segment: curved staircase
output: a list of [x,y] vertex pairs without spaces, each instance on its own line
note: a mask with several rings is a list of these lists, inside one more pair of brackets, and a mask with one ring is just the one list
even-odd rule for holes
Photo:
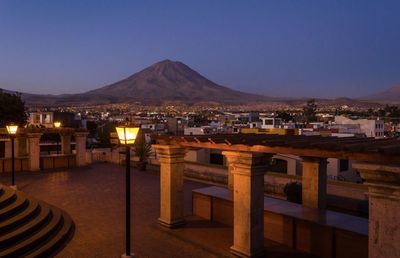
[[15,190],[0,184],[0,257],[51,257],[61,250],[72,237],[74,232],[74,223],[68,214],[60,209],[48,204],[44,202],[28,196],[22,192]]

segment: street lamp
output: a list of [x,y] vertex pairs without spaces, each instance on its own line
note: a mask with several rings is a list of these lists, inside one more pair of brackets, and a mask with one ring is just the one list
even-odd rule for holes
[[126,212],[125,216],[126,218],[125,229],[126,237],[125,235],[126,245],[126,252],[121,257],[123,258],[134,257],[133,253],[131,253],[131,204],[130,169],[130,145],[134,144],[136,139],[139,132],[139,127],[119,126],[121,127],[116,127],[116,129],[120,143],[126,146],[126,179],[125,177],[126,185]]
[[[56,154],[59,154],[59,135],[57,132],[56,139]],[[55,122],[54,123],[54,127],[58,129],[59,127],[60,129],[61,123],[62,122],[57,121]]]
[[15,191],[17,188],[15,184],[15,168],[14,164],[15,160],[14,149],[14,141],[16,133],[17,133],[18,127],[17,125],[9,125],[7,126],[6,126],[8,134],[10,135],[11,141],[11,148],[12,166],[12,178],[11,189],[12,187]]

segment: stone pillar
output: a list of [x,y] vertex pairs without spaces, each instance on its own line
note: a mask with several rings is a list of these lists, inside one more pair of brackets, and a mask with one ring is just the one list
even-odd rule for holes
[[32,171],[39,171],[40,169],[40,146],[39,144],[42,133],[27,133],[28,140],[29,160],[29,170]]
[[370,258],[378,258],[382,257],[389,258],[395,258],[400,257],[400,170],[400,166],[371,164],[369,163],[354,163],[353,168],[359,171],[363,179],[365,179],[365,183],[368,187],[369,203],[369,239],[368,250]]
[[172,228],[180,226],[184,224],[184,198],[183,194],[184,170],[184,158],[186,153],[185,149],[179,146],[165,145],[153,145],[153,147],[156,151],[160,164],[160,212],[159,223],[164,226]]
[[237,159],[239,155],[239,152],[231,151],[223,151],[222,154],[226,157],[227,161],[228,171],[228,189],[231,191],[233,191],[234,183],[234,177],[233,173],[234,169],[234,163]]
[[[27,154],[27,150],[26,137],[20,136],[19,135],[14,138],[14,155],[17,159],[17,157],[26,156]],[[5,158],[11,158],[11,139],[9,139],[9,140],[5,142]]]
[[5,158],[11,158],[12,154],[11,156],[12,151],[11,150],[12,148],[11,143],[11,139],[7,139],[9,140],[5,141],[5,150],[4,154]]
[[16,157],[23,157],[28,155],[27,142],[27,138],[24,136],[18,136],[16,139],[16,141],[15,145],[17,149],[16,153]]
[[302,200],[303,206],[322,209],[326,208],[327,198],[327,163],[326,159],[322,158],[303,157],[302,164]]
[[233,245],[230,251],[235,255],[242,257],[264,257],[264,175],[266,170],[266,166],[270,160],[271,156],[261,153],[239,152],[224,152],[224,155],[229,156],[233,165],[233,181],[234,229]]
[[75,132],[75,141],[76,161],[76,166],[85,166],[87,165],[86,160],[86,141],[88,133],[86,132]]
[[61,154],[71,154],[71,134],[69,133],[60,133],[61,139]]

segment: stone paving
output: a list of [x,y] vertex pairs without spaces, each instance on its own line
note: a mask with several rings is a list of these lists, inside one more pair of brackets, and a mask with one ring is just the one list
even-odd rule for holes
[[[78,257],[83,258],[107,258],[120,257],[124,250],[124,168],[116,165],[102,163],[83,168],[46,172],[16,174],[16,182],[19,189],[33,196],[63,209],[70,214],[76,225],[75,235],[66,247],[56,256],[62,258]],[[132,184],[132,249],[136,257],[230,257],[229,248],[232,243],[232,228],[218,224],[191,217],[191,190],[207,186],[202,183],[185,181],[185,213],[188,217],[188,224],[183,228],[171,230],[160,227],[157,223],[159,211],[159,175],[155,172],[133,171]],[[308,255],[296,253],[284,247],[277,245],[272,242],[266,242],[267,257],[309,257]],[[0,175],[0,182],[8,186],[10,179],[9,175]]]

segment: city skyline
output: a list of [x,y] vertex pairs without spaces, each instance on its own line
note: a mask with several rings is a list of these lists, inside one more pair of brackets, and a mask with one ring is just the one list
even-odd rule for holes
[[400,77],[396,70],[400,63],[400,34],[398,30],[400,19],[395,13],[400,5],[394,1],[386,1],[382,4],[370,2],[354,3],[340,2],[331,3],[289,2],[269,3],[209,2],[205,3],[163,2],[144,3],[95,1],[58,3],[47,1],[18,3],[3,0],[0,4],[0,30],[4,36],[0,40],[1,63],[0,87],[9,90],[45,94],[80,93],[95,89],[125,78],[158,61],[169,59],[183,62],[216,83],[241,91],[279,97],[362,97],[400,84]]

